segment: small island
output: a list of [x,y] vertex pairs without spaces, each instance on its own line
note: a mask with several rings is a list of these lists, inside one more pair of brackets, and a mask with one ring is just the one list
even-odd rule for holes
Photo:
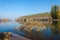
[[5,19],[0,19],[0,24],[2,22],[7,23],[5,22],[10,22],[11,20],[7,18],[3,18]]

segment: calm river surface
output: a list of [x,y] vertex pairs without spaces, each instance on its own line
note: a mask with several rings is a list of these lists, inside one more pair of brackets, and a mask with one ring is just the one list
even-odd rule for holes
[[[0,23],[0,32],[10,32],[21,35],[22,36],[26,35],[24,34],[26,33],[16,30],[14,30],[14,28],[18,27],[16,28],[20,27],[20,24],[18,23],[12,22],[8,22],[6,23]],[[51,36],[51,28],[48,28],[42,31],[42,32],[44,36],[49,36],[47,37]],[[59,37],[60,37],[60,36],[59,35]]]
[[13,29],[17,27],[17,28],[21,26],[20,25],[19,23],[12,22],[8,22],[6,23],[0,23],[0,32],[10,32],[21,35],[24,35],[24,32],[19,31],[15,30]]
[[[24,32],[14,30],[14,28],[19,27],[20,27],[20,24],[18,23],[12,22],[9,22],[5,23],[0,23],[0,32],[10,32],[22,35],[25,35]],[[43,32],[45,36],[49,36],[51,33],[51,32],[50,28],[45,29],[47,30],[41,31]]]

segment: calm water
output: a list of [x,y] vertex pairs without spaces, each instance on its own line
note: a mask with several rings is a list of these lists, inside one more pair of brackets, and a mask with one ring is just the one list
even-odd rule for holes
[[[23,35],[25,35],[24,32],[14,30],[15,27],[20,27],[20,24],[13,22],[9,22],[7,23],[0,23],[0,32],[10,32],[15,33],[21,35],[25,36]],[[42,34],[46,36],[50,36],[51,34],[51,30],[52,29],[48,28],[47,29],[42,31]]]
[[18,31],[13,29],[16,27],[18,27],[16,28],[20,27],[20,24],[13,22],[9,22],[7,23],[0,23],[0,32],[10,32],[21,35],[24,35],[24,32]]
[[[15,30],[14,29],[16,26],[17,28],[20,27],[20,24],[13,22],[9,22],[7,23],[0,23],[0,32],[11,32],[15,34],[22,35],[20,36],[25,36],[25,33],[21,31]],[[42,31],[41,32],[43,36],[44,34],[45,38],[50,38],[52,34],[51,29],[52,28],[48,28],[46,29]],[[60,37],[60,35],[54,35],[53,38],[54,40],[58,40]],[[35,35],[35,31],[34,30],[36,29],[32,30],[33,35]]]

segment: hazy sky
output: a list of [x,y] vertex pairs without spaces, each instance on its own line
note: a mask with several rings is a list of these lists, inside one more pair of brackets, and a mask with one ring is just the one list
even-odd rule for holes
[[52,5],[60,5],[59,1],[60,2],[59,0],[0,0],[0,18],[17,18],[22,16],[27,15],[35,14],[43,12],[49,12],[51,8]]

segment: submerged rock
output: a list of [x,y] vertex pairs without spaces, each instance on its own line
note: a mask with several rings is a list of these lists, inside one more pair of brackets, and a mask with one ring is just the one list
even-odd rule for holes
[[3,32],[5,33],[0,33],[0,39],[3,40],[10,40],[12,36],[12,33],[10,32]]
[[31,40],[29,39],[16,34],[14,34],[10,32],[2,32],[4,33],[0,33],[0,40]]
[[[19,30],[25,32],[25,37],[31,38],[30,39],[35,40],[35,37],[38,40],[39,39],[40,40],[40,39],[43,36],[42,31],[44,31],[45,29],[47,29],[46,25],[44,23],[41,23],[41,22],[28,22],[19,27]],[[36,37],[37,37],[37,38]]]

